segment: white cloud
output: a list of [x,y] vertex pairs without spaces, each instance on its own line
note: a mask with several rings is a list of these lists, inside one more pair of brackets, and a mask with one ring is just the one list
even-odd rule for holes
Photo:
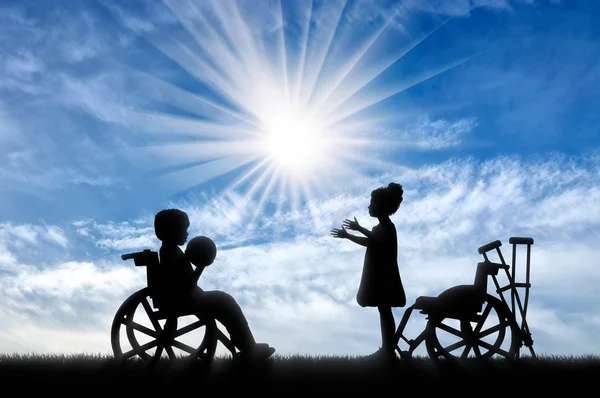
[[61,229],[61,228],[55,226],[51,226],[46,229],[48,239],[58,244],[63,247],[67,247],[68,240]]
[[29,51],[25,51],[25,52],[11,56],[7,56],[4,62],[4,68],[6,73],[11,76],[21,79],[28,80],[36,73],[38,73],[44,69],[44,64],[40,59],[36,57]]
[[0,330],[0,351],[6,353],[68,353],[72,352],[105,353],[110,351],[110,323],[122,300],[135,290],[141,288],[144,282],[143,271],[134,267],[116,266],[112,264],[96,264],[81,262],[69,262],[51,266],[38,271],[27,267],[19,267],[15,274],[0,277],[0,285],[5,293],[0,309],[0,315],[3,320]]
[[[69,241],[62,228],[56,225],[45,225],[17,224],[9,222],[2,222],[0,225],[0,248],[4,248],[3,253],[0,257],[0,267],[7,271],[16,271],[20,265],[17,264],[22,260],[28,261],[34,258],[41,260],[41,265],[47,263],[48,259],[67,248]],[[44,252],[48,257],[43,257]]]
[[141,250],[155,246],[161,242],[155,236],[151,218],[147,217],[141,217],[133,221],[115,222],[109,222],[104,224],[100,224],[91,219],[78,220],[71,223],[74,228],[76,233],[103,249],[122,251],[130,251]]
[[414,122],[409,124],[403,128],[386,129],[382,134],[391,140],[388,145],[392,147],[408,147],[428,151],[432,151],[455,147],[463,144],[467,139],[470,132],[477,126],[477,122],[475,118],[465,118],[452,121],[444,119],[432,120],[426,115],[420,117]]

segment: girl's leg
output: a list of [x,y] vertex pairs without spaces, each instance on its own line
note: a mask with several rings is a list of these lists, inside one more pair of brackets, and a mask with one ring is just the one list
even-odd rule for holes
[[387,306],[379,306],[378,308],[380,315],[380,319],[382,339],[382,350],[389,352],[394,352],[395,348],[395,322],[392,311],[392,308]]

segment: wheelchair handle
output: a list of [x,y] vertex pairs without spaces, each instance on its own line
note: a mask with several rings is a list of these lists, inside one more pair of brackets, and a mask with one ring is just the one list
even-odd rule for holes
[[133,259],[137,253],[128,253],[130,254],[125,254],[121,255],[121,259],[124,261],[131,259]]

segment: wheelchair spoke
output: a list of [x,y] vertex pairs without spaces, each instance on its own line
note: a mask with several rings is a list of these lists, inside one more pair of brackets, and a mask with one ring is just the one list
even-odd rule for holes
[[433,353],[434,357],[437,358],[443,355],[442,351],[439,349],[438,349],[434,352]]
[[464,351],[463,349],[463,353],[461,355],[461,359],[466,359],[471,349],[471,345],[466,345]]
[[230,352],[234,353],[235,351],[235,347],[229,338],[227,338],[223,332],[217,328],[216,332],[217,336],[217,339],[221,341],[223,345],[225,345]]
[[440,324],[435,326],[439,327],[438,328],[443,330],[458,337],[462,337],[462,333],[458,330],[442,323],[440,321]]
[[498,324],[498,325],[491,327],[480,333],[479,334],[479,338],[484,337],[499,331],[506,327],[506,326],[502,324]]
[[157,338],[157,332],[153,330],[135,322],[132,321],[128,323],[132,328],[137,330],[151,337],[156,338]]
[[196,352],[196,349],[184,343],[174,340],[172,341],[172,346],[173,346],[189,353],[190,354],[192,354]]
[[154,360],[159,360],[162,353],[163,349],[163,345],[158,345],[158,346],[155,352],[154,356]]
[[197,356],[202,359],[208,359],[209,357],[208,353],[204,351],[206,351],[207,342],[208,341],[204,340],[198,349],[197,354],[198,354]]
[[482,314],[477,326],[476,325],[475,332],[477,333],[480,331],[488,317],[490,312],[491,312],[492,306],[489,302],[488,302]]
[[158,340],[154,340],[150,342],[124,353],[123,354],[124,357],[128,358],[141,353],[144,352],[149,349],[157,346],[158,344]]
[[191,331],[199,328],[206,325],[206,323],[201,320],[199,320],[195,322],[180,329],[176,331],[173,335],[174,338],[178,337]]
[[480,349],[478,345],[474,345],[473,348],[474,353],[476,357],[481,357],[482,355]]
[[166,350],[170,359],[172,360],[176,359],[176,356],[171,346],[167,345],[166,348]]
[[450,352],[459,348],[465,345],[467,345],[466,344],[465,340],[462,340],[443,348],[448,352]]
[[485,341],[479,340],[478,343],[481,346],[488,349],[491,352],[493,352],[504,356],[508,358],[510,355],[508,352],[498,347],[495,347]]
[[155,316],[154,312],[150,306],[147,299],[145,297],[142,301],[142,304],[156,331],[160,332],[162,329]]

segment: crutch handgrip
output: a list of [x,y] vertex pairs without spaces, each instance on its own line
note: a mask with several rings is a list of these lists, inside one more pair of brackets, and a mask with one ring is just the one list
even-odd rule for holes
[[509,239],[509,243],[512,244],[518,244],[533,245],[534,242],[533,238],[529,237],[512,237]]
[[501,246],[502,244],[500,240],[496,240],[496,241],[489,243],[478,248],[478,252],[479,254],[483,254],[487,252],[495,249]]

